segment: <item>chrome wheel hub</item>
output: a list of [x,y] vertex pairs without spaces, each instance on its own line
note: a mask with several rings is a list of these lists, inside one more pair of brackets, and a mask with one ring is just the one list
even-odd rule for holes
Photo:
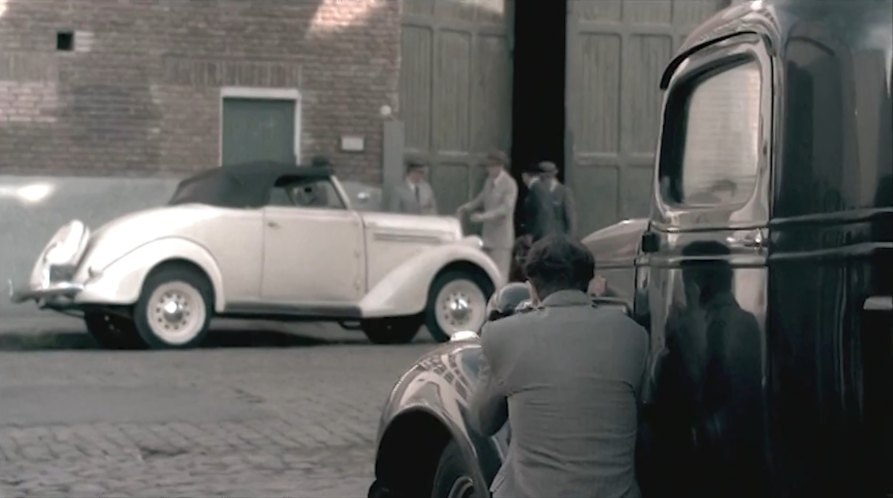
[[468,319],[470,315],[470,307],[471,307],[468,296],[461,292],[458,292],[447,297],[444,307],[451,324],[464,324]]
[[185,318],[189,316],[188,305],[185,298],[178,293],[171,293],[164,296],[160,301],[155,311],[160,314],[166,326],[169,325],[175,328],[183,324]]

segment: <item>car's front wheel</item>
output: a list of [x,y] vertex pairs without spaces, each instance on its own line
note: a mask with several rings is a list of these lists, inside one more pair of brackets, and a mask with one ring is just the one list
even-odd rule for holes
[[176,264],[159,267],[147,277],[141,296],[134,309],[134,322],[141,338],[153,349],[191,348],[199,345],[206,336],[213,310],[211,285],[203,274],[190,266]]
[[367,319],[362,322],[362,329],[372,343],[379,344],[404,344],[410,342],[416,335],[422,324],[422,320],[418,317],[414,316],[408,317],[399,317],[389,318]]
[[494,290],[494,286],[486,276],[477,272],[457,271],[446,271],[434,280],[429,294],[425,320],[427,328],[436,341],[447,342],[453,334],[463,331],[471,331],[478,332],[486,318],[486,309],[487,301]]
[[107,349],[139,349],[147,346],[140,337],[132,321],[125,317],[101,311],[87,311],[84,316],[85,324],[89,333],[100,346]]
[[455,441],[450,441],[445,448],[441,455],[435,475],[432,488],[432,498],[474,498],[483,495],[476,492],[470,467],[466,462],[459,447]]

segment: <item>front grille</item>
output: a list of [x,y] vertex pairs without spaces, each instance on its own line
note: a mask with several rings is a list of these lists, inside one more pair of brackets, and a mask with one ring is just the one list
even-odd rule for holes
[[60,282],[68,282],[72,280],[75,272],[75,268],[71,266],[52,266],[49,273],[50,281],[51,283]]

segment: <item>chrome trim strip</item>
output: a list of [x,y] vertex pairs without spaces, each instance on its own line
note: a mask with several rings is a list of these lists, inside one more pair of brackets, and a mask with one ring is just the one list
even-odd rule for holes
[[381,241],[417,243],[425,243],[438,244],[445,243],[443,239],[439,237],[430,235],[420,234],[394,233],[380,233],[380,232],[373,235],[374,240]]

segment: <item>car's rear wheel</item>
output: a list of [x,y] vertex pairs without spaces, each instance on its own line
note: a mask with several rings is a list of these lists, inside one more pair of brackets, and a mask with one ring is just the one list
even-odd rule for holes
[[416,316],[409,317],[399,317],[372,319],[367,319],[362,322],[362,329],[372,343],[379,344],[402,344],[410,342],[417,334],[422,324],[421,318]]
[[435,475],[432,488],[432,498],[475,498],[483,495],[476,492],[472,475],[471,468],[465,460],[459,447],[455,441],[450,441],[442,452]]
[[122,316],[100,311],[85,312],[84,319],[88,331],[100,346],[107,349],[136,349],[145,348],[146,344],[140,337],[132,320]]
[[453,334],[463,331],[478,331],[485,321],[487,301],[495,289],[487,276],[477,272],[449,271],[438,276],[432,285],[425,314],[426,325],[433,338],[440,342],[447,342]]
[[174,264],[163,266],[153,271],[146,280],[139,300],[134,309],[134,322],[141,338],[153,349],[190,348],[199,345],[205,338],[213,311],[211,284],[201,272],[187,265]]

